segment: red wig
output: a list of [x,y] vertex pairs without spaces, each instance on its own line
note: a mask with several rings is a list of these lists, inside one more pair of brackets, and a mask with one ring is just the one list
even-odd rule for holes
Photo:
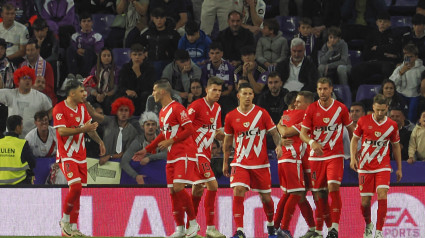
[[25,76],[29,76],[32,80],[32,84],[34,84],[36,78],[34,69],[32,69],[27,66],[24,66],[18,69],[14,72],[14,83],[18,88],[20,79],[21,78]]
[[125,97],[120,97],[113,102],[111,106],[111,113],[112,115],[116,115],[119,108],[123,106],[128,107],[128,108],[130,112],[130,116],[132,116],[135,110],[134,104],[133,103],[129,98]]

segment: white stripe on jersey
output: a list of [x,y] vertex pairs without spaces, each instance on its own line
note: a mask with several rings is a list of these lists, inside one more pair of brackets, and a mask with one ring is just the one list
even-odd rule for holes
[[[219,107],[216,113],[213,125],[215,126],[212,128],[205,128],[201,127],[196,131],[200,133],[199,134],[195,141],[198,147],[197,150],[198,153],[202,153],[204,148],[206,149],[210,147],[214,140],[216,130],[214,128],[216,128],[217,128],[217,121],[221,108]],[[209,138],[205,137],[208,132],[211,132],[211,137]]]
[[[257,135],[253,135],[247,136],[247,139],[249,136],[249,141],[247,147],[243,147],[243,143],[244,137],[238,137],[237,139],[238,143],[237,154],[239,155],[237,159],[237,163],[240,163],[244,157],[248,157],[252,147],[255,139]],[[257,156],[258,157],[261,151],[262,143],[265,134],[265,130],[261,130],[263,131],[260,131],[260,139],[258,145],[253,148]],[[263,113],[260,109],[251,124],[249,131],[253,130],[255,128]]]
[[[324,140],[319,142],[322,146],[323,146],[329,142],[330,149],[332,150],[336,143],[340,135],[341,135],[342,127],[337,126],[339,125],[334,125],[335,122],[338,118],[339,117],[342,110],[342,108],[340,107],[338,107],[334,115],[330,121],[328,125],[331,126],[336,126],[337,134],[334,140],[330,140],[335,130],[327,130],[324,132],[323,133],[327,134]],[[315,137],[315,140],[318,141],[322,132],[321,130],[314,130],[313,133]],[[310,154],[312,157],[314,152],[312,149]]]
[[[379,151],[381,150],[382,146],[374,145],[375,146],[375,150],[371,153],[373,154],[366,153],[368,150],[370,146],[371,145],[367,143],[363,143],[362,148],[363,146],[363,151],[362,149],[361,156],[362,160],[360,164],[359,169],[363,168],[363,167],[366,162],[370,163],[376,155],[379,163],[381,163],[381,162],[383,158],[387,153],[388,149],[388,144],[386,144],[385,148],[381,155],[378,155]],[[389,127],[385,133],[381,135],[381,137],[376,141],[379,142],[383,142],[386,137],[391,134],[392,131],[394,131],[394,127],[392,126],[390,127]]]

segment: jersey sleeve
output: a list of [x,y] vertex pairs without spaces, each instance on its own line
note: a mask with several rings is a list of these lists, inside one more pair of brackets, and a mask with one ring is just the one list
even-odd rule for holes
[[342,106],[343,109],[342,114],[342,122],[344,126],[348,126],[352,124],[353,122],[350,117],[349,114],[348,110],[346,106]]
[[306,111],[301,111],[296,114],[294,119],[294,123],[292,127],[293,128],[299,132],[300,134],[301,130],[301,127],[303,119],[305,112]]
[[191,103],[188,107],[188,116],[191,121],[195,121],[194,120],[196,117],[197,107],[196,109],[197,104],[195,102]]
[[306,128],[307,129],[312,130],[313,122],[312,124],[313,115],[314,107],[313,109],[314,104],[310,104],[307,109],[305,113],[304,118],[302,123],[302,127]]
[[268,112],[264,109],[262,109],[263,111],[263,121],[265,124],[267,132],[268,131],[270,131],[276,127],[276,126],[273,121],[271,117]]
[[177,108],[176,106],[176,113],[178,113],[178,115],[176,115],[176,117],[180,125],[183,126],[188,123],[189,123],[193,122],[191,121],[185,108],[181,105],[180,104]]
[[54,128],[62,127],[66,127],[66,119],[63,112],[63,107],[60,106],[63,104],[58,104],[58,105],[54,107],[52,114],[53,120],[53,124]]
[[232,120],[230,114],[231,113],[228,113],[225,118],[224,131],[225,134],[228,135],[233,135],[234,133],[234,131],[232,125]]
[[396,143],[400,142],[400,137],[399,133],[398,126],[394,121],[393,123],[393,127],[394,125],[395,129],[391,134],[390,140],[392,143]]
[[362,116],[358,121],[355,129],[353,133],[353,135],[357,137],[361,137],[363,135],[363,131],[362,127],[364,119]]

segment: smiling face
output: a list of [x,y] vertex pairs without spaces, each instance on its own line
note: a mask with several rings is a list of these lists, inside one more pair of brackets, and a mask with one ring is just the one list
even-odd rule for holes
[[46,116],[42,118],[39,118],[34,122],[36,126],[38,131],[40,132],[44,132],[48,130],[49,121],[48,116]]

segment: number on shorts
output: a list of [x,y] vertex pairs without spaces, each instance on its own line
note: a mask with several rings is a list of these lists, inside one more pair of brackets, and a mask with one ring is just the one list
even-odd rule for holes
[[203,171],[210,171],[211,169],[210,164],[208,163],[203,163],[201,164]]

